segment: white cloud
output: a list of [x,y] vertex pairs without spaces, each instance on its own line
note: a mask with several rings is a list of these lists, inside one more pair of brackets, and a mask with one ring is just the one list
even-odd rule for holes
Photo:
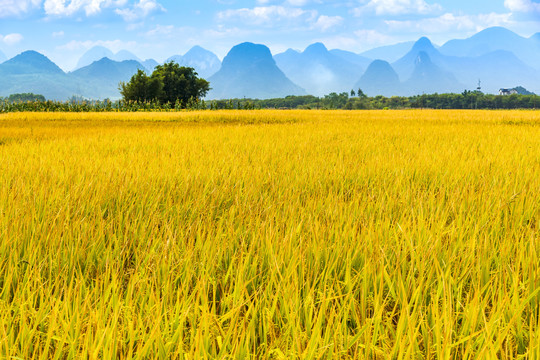
[[358,30],[349,35],[338,35],[329,37],[320,38],[316,40],[322,42],[329,48],[337,48],[357,52],[370,49],[375,46],[379,46],[385,44],[398,42],[400,40],[393,37],[379,32],[375,30]]
[[394,15],[417,14],[425,15],[435,13],[441,11],[442,7],[438,4],[429,4],[424,0],[369,0],[367,3],[353,10],[353,14],[357,16],[361,16],[367,13],[374,13],[377,15]]
[[540,3],[532,1],[533,0],[505,0],[504,3],[505,7],[514,12],[521,12],[526,13],[535,12],[540,13]]
[[137,20],[140,18],[139,17],[135,11],[132,9],[126,8],[124,9],[117,9],[116,8],[115,13],[121,16],[124,20],[128,22],[132,22]]
[[293,8],[281,6],[267,6],[265,7],[256,7],[251,9],[247,8],[237,9],[232,9],[220,12],[217,14],[218,20],[225,21],[242,21],[244,24],[262,26],[269,26],[273,27],[278,23],[289,22],[293,22],[297,24],[302,21],[315,21],[318,13],[315,11],[304,10],[299,8]]
[[394,20],[386,20],[385,22],[392,31],[409,32],[418,32],[428,34],[458,31],[480,31],[488,27],[509,25],[511,22],[511,14],[500,14],[496,13],[473,15],[455,15],[451,13],[447,13],[438,17],[428,18],[413,21],[409,20],[402,21]]
[[160,4],[154,0],[139,0],[136,4],[128,8],[116,9],[115,12],[119,15],[123,17],[125,21],[130,22],[136,21],[146,17],[150,14],[154,12],[161,11],[165,11],[165,8]]
[[217,28],[213,29],[204,30],[203,34],[205,38],[214,39],[224,40],[237,39],[244,39],[255,32],[253,31],[249,31],[235,27],[231,28],[227,28],[222,26],[218,26]]
[[9,46],[14,45],[22,41],[25,38],[20,34],[16,33],[12,33],[4,36],[0,35],[0,41],[4,43]]
[[143,28],[145,24],[144,21],[139,21],[141,22],[134,22],[130,23],[126,26],[126,30],[129,31],[134,31]]
[[2,18],[14,16],[18,16],[28,12],[34,8],[40,7],[42,0],[0,0],[0,18]]
[[389,42],[393,39],[391,37],[385,34],[379,32],[375,30],[359,30],[354,32],[354,34],[360,43],[365,44],[372,45],[376,44],[376,45]]
[[133,21],[145,17],[151,13],[159,10],[163,11],[165,9],[155,0],[137,0],[135,4],[130,5],[128,0],[45,0],[44,5],[44,10],[47,15],[61,17],[68,17],[83,11],[88,16],[96,15],[104,9],[114,9],[117,14],[121,16],[127,21]]
[[83,50],[87,50],[95,46],[102,46],[107,48],[114,52],[126,49],[131,49],[135,48],[139,45],[137,42],[133,41],[126,42],[121,40],[117,40],[103,41],[102,40],[96,41],[77,41],[73,40],[63,45],[57,47],[58,50],[65,50],[72,51]]
[[300,7],[307,5],[309,2],[309,0],[287,0],[287,3],[293,6]]
[[64,31],[59,31],[57,32],[53,32],[52,35],[53,38],[60,38],[64,37],[65,34]]
[[108,0],[73,0],[69,1],[63,0],[45,0],[44,5],[45,13],[50,16],[57,16],[61,17],[66,16],[70,16],[80,11],[84,10],[87,16],[94,15],[100,12],[104,7],[117,6],[125,4],[125,0],[120,2]]
[[[309,0],[285,0],[284,3],[286,5],[290,5],[296,7],[301,7],[306,5],[311,1]],[[256,3],[260,5],[265,5],[273,3],[277,3],[280,1],[272,0],[256,0]]]
[[172,35],[176,30],[175,26],[171,25],[156,25],[153,29],[149,30],[146,34],[146,36],[152,37],[159,36],[159,37]]
[[320,30],[320,31],[325,32],[342,24],[344,20],[342,17],[338,16],[331,16],[321,15],[317,20],[313,26],[313,28]]

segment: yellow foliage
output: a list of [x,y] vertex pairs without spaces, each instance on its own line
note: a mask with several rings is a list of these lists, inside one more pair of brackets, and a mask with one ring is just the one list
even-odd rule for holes
[[50,359],[198,358],[327,359],[540,359],[540,112],[532,111],[417,111],[246,111],[126,113],[17,113],[0,115],[0,358]]

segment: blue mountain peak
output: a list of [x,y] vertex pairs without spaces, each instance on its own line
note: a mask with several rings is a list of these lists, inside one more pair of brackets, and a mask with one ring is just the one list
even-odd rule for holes
[[425,51],[434,50],[435,48],[430,40],[426,37],[422,37],[414,44],[413,49],[413,51]]
[[317,43],[312,44],[305,49],[304,53],[309,54],[323,54],[328,52],[326,46],[322,43],[319,42]]

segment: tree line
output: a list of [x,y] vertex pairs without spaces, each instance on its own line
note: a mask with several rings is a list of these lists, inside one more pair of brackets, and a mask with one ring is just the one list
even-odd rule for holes
[[316,109],[371,110],[394,109],[514,109],[535,109],[540,108],[540,95],[521,95],[517,94],[506,96],[486,94],[476,91],[465,91],[460,94],[439,94],[419,95],[407,97],[400,96],[388,97],[380,96],[370,97],[363,95],[354,97],[345,92],[341,93],[332,93],[323,97],[308,96],[290,96],[283,98],[260,100],[243,99],[229,100],[221,100],[216,102],[217,108],[225,108],[230,102],[241,104],[248,101],[254,108],[271,109]]
[[0,101],[12,103],[27,102],[45,102],[46,98],[42,95],[31,93],[20,93],[18,94],[12,94],[5,98],[0,97]]
[[354,97],[348,97],[346,93],[338,94],[334,93],[323,97],[307,96],[292,96],[267,100],[237,99],[207,101],[203,99],[188,101],[185,105],[178,102],[174,104],[168,103],[163,104],[158,101],[147,101],[143,102],[119,100],[89,101],[80,100],[76,101],[15,101],[0,100],[0,113],[13,112],[112,112],[157,111],[202,110],[243,110],[266,109],[313,109],[330,110],[334,109],[353,110],[413,109],[540,109],[540,95],[515,95],[505,96],[481,94],[441,94],[423,95],[408,97],[385,97],[381,96],[360,98]]

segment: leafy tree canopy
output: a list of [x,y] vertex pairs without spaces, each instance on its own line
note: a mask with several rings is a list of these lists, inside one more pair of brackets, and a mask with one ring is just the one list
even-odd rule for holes
[[128,101],[147,102],[157,100],[162,92],[163,84],[159,80],[159,78],[149,77],[143,70],[139,69],[138,71],[131,79],[128,83],[120,83],[120,92],[124,99],[124,100]]
[[128,83],[120,83],[120,91],[125,101],[136,101],[140,102],[157,101],[162,104],[168,103],[173,104],[180,102],[184,107],[190,100],[203,98],[210,89],[210,85],[208,81],[199,77],[193,68],[189,67],[183,67],[172,61],[161,65],[157,66],[150,77],[144,71],[140,70],[134,75]]
[[45,97],[42,95],[30,93],[21,93],[19,94],[13,94],[9,96],[6,100],[13,103],[16,102],[32,102],[39,101],[43,102],[46,101]]

